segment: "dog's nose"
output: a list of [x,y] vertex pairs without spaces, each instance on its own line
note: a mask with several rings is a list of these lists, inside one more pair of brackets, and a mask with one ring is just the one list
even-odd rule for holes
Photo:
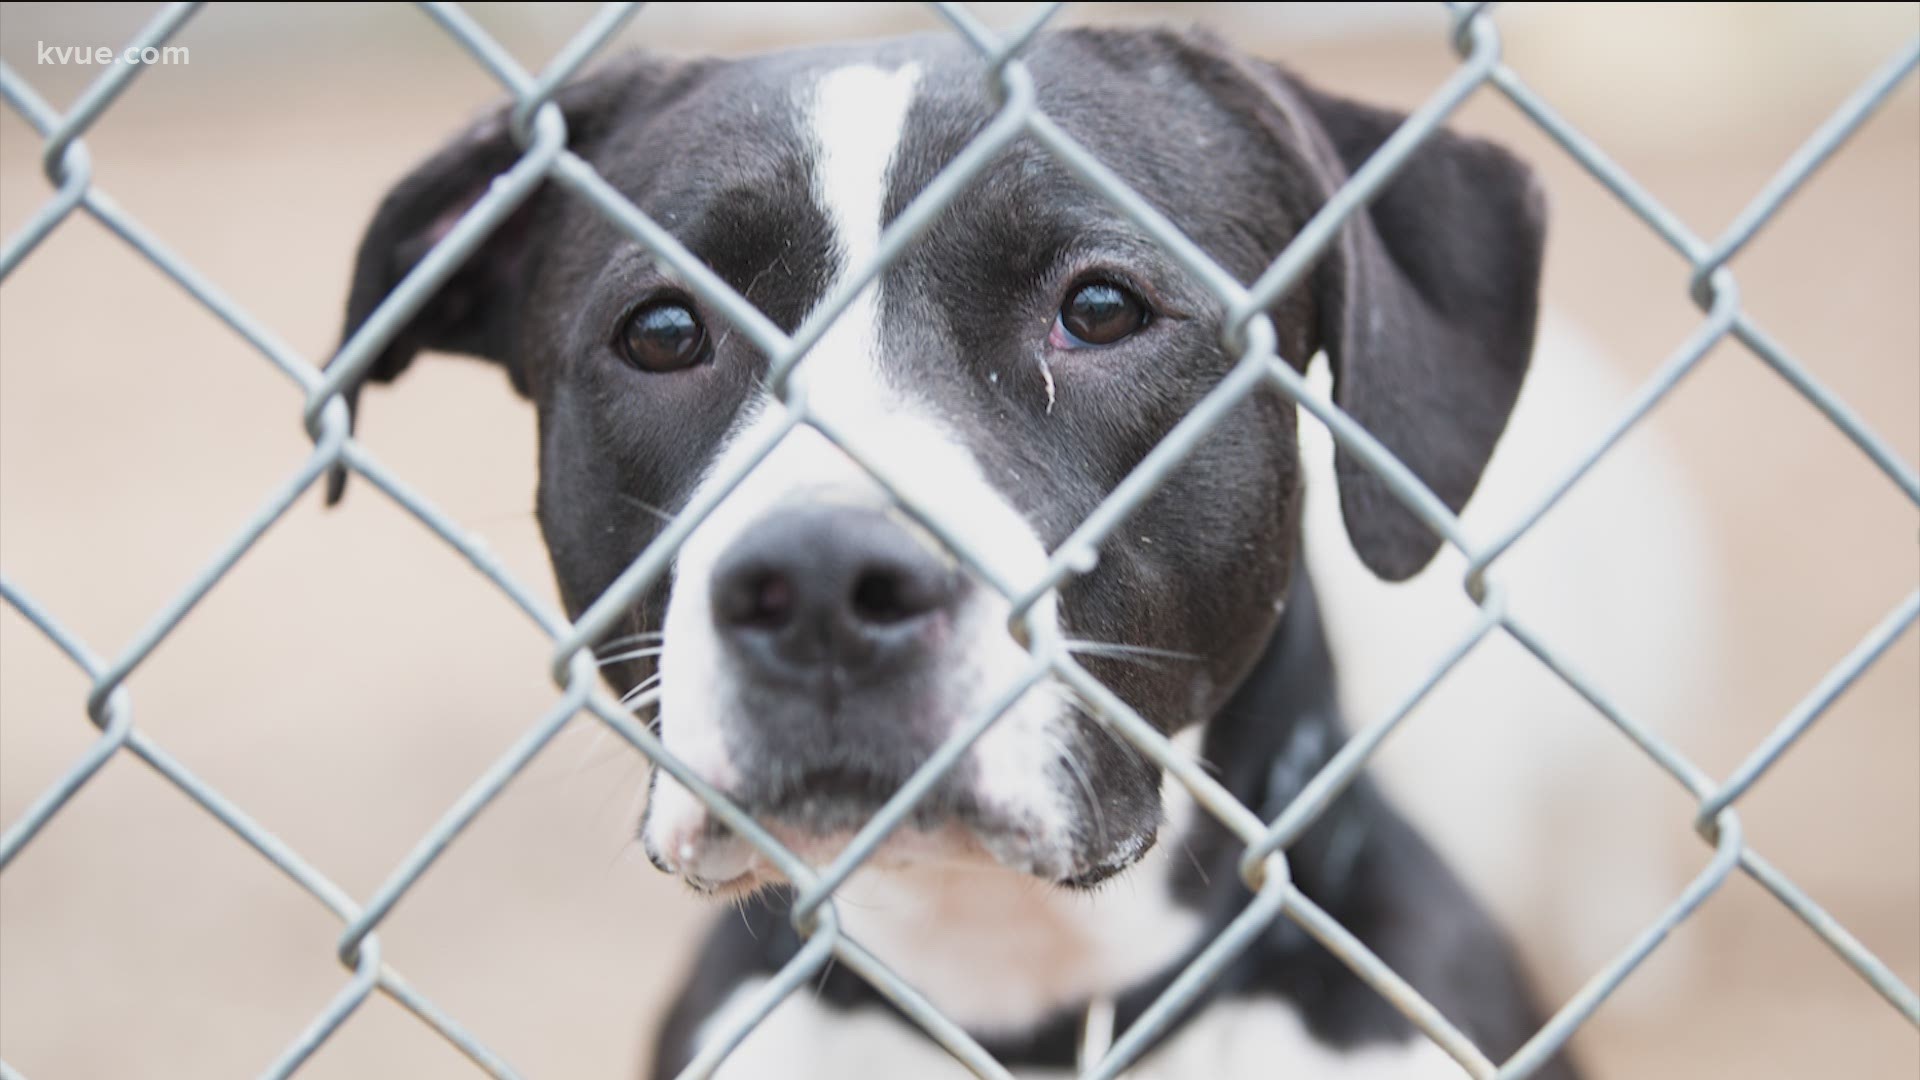
[[963,594],[964,579],[954,565],[882,511],[838,506],[806,506],[779,511],[758,523],[723,555],[712,576],[712,611],[716,629],[729,650],[765,679],[808,682],[823,676],[856,681],[884,678],[912,664]]

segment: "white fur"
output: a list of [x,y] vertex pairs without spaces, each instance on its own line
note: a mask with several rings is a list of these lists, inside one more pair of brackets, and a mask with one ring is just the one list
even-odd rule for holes
[[[1570,989],[1620,950],[1682,887],[1654,845],[1685,811],[1671,780],[1519,644],[1497,633],[1464,662],[1395,733],[1375,761],[1392,796],[1519,939],[1552,987]],[[1656,430],[1644,426],[1633,433],[1496,565],[1491,577],[1507,586],[1515,613],[1632,714],[1679,740],[1704,697],[1719,633],[1713,620],[1715,572],[1698,510]],[[1322,426],[1302,410],[1301,439],[1308,486],[1306,547],[1334,649],[1344,711],[1351,727],[1371,726],[1385,716],[1469,627],[1475,612],[1463,593],[1464,560],[1449,549],[1407,584],[1386,585],[1367,572],[1347,543],[1333,491],[1332,441]],[[1512,421],[1462,521],[1468,536],[1483,543],[1520,519],[1622,410],[1630,391],[1602,354],[1572,329],[1548,318]],[[1326,393],[1325,363],[1320,362],[1311,380]]]
[[[1172,878],[1192,858],[1181,844],[1201,810],[1183,786],[1169,777],[1162,781],[1163,824],[1158,845],[1127,871],[1091,892],[1065,891],[1003,867],[976,864],[914,865],[860,872],[842,889],[841,915],[847,930],[954,1020],[975,1031],[1012,1031],[1060,1009],[1074,1007],[1095,996],[1115,995],[1177,962],[1197,941],[1205,926],[1199,913],[1173,898]],[[1173,737],[1176,748],[1197,760],[1203,728],[1194,726]]]
[[[878,342],[879,286],[867,287],[830,327],[794,374],[810,408],[869,460],[885,465],[909,462],[917,490],[940,493],[935,512],[1003,581],[1035,581],[1046,565],[1046,552],[1028,522],[990,485],[970,452],[941,419],[892,389],[882,368]],[[892,505],[883,488],[817,430],[803,426],[791,433],[727,496],[680,550],[664,630],[661,723],[663,741],[696,771],[725,791],[733,777],[720,719],[727,708],[723,656],[706,601],[711,570],[732,543],[780,507],[801,500],[884,508]],[[871,262],[878,245],[888,168],[902,131],[919,72],[912,64],[892,71],[858,64],[828,72],[817,84],[809,117],[816,156],[816,197],[833,228],[844,277]],[[1052,694],[1025,695],[974,748],[982,802],[1025,824],[1042,846],[1067,836],[1069,804],[1049,774],[1065,709]],[[941,665],[948,683],[944,720],[957,727],[978,715],[1028,667],[1027,654],[1005,629],[1011,606],[1001,595],[982,587],[957,616],[954,640],[965,644]],[[733,842],[706,843],[704,808],[668,777],[660,778],[644,841],[673,869],[719,884],[759,862]],[[710,466],[704,486],[727,480],[784,417],[784,406],[764,395],[743,410],[743,419]],[[1043,625],[1055,620],[1051,598],[1037,609]],[[901,514],[901,525],[919,536],[920,529]]]
[[[839,908],[848,933],[869,948],[947,1016],[977,1034],[1016,1029],[1054,1011],[1113,996],[1176,963],[1204,929],[1200,916],[1171,898],[1170,874],[1190,856],[1177,845],[1201,810],[1182,785],[1168,778],[1161,789],[1166,819],[1159,846],[1134,867],[1094,893],[1067,893],[999,868],[916,867],[904,873],[862,872],[843,891]],[[1437,1047],[1423,1038],[1340,1051],[1313,1038],[1295,1007],[1277,997],[1217,1001],[1126,1074],[1129,1080],[1262,1080],[1271,1076],[1340,1080],[1453,1080],[1465,1074]],[[716,1074],[722,1080],[959,1080],[972,1074],[930,1040],[882,1008],[834,1009],[815,1001],[802,987],[755,1028]],[[698,1046],[719,1037],[740,1020],[763,979],[745,981],[697,1031]],[[1197,759],[1205,729],[1195,726],[1173,737],[1178,751]],[[1018,1080],[1069,1080],[1074,1070],[1020,1069]]]
[[[1466,1073],[1425,1037],[1340,1051],[1314,1040],[1296,1009],[1279,998],[1236,998],[1215,1003],[1124,1075],[1133,1080],[1457,1080]],[[895,1017],[874,1007],[841,1012],[812,1000],[803,988],[781,1005],[746,1038],[715,1075],[723,1080],[962,1080],[973,1075],[937,1045]],[[700,1031],[703,1042],[735,1023],[760,980],[745,983]],[[1022,1080],[1068,1080],[1073,1070],[1031,1069],[1013,1073]]]
[[[1201,810],[1183,786],[1169,778],[1162,781],[1164,825],[1158,846],[1123,874],[1092,892],[1065,891],[1005,867],[946,859],[880,860],[854,875],[837,895],[844,928],[950,1018],[976,1032],[1017,1031],[1058,1010],[1076,1007],[1090,999],[1114,996],[1173,965],[1194,946],[1205,927],[1199,912],[1174,900],[1171,880],[1192,856],[1179,844]],[[1180,752],[1197,759],[1203,728],[1195,726],[1172,739]],[[856,1016],[843,1019],[858,1033],[884,1026]]]
[[1174,903],[1168,888],[1169,871],[1184,852],[1156,848],[1128,872],[1094,892],[1063,890],[1004,867],[983,865],[925,865],[857,874],[841,892],[839,910],[847,932],[876,954],[950,1018],[975,1032],[1017,1032],[1059,1009],[1076,1007],[1095,995],[1114,994],[1167,968],[1178,960],[1203,929],[1199,913]]

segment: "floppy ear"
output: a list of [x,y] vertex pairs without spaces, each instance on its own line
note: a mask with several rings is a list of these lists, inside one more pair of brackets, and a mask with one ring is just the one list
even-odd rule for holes
[[[1336,401],[1411,468],[1456,513],[1469,500],[1509,416],[1529,362],[1536,326],[1545,221],[1544,196],[1530,169],[1493,144],[1440,132],[1421,146],[1365,212],[1349,220],[1336,260],[1322,267],[1316,286],[1322,342],[1333,367]],[[1371,570],[1389,580],[1402,580],[1426,566],[1441,542],[1393,496],[1381,479],[1342,449],[1335,460],[1348,536]],[[1405,117],[1328,96],[1301,85],[1300,94],[1331,142],[1343,171],[1326,178],[1337,185],[1391,135]]]
[[[1471,496],[1512,409],[1528,364],[1535,334],[1545,221],[1544,197],[1530,169],[1492,143],[1440,131],[1424,142],[1365,210],[1352,215],[1316,270],[1312,285],[1319,322],[1318,339],[1333,368],[1335,400],[1457,512]],[[1318,206],[1397,129],[1405,116],[1326,95],[1281,72],[1269,87],[1301,147]],[[1442,542],[1394,497],[1386,483],[1342,448],[1335,461],[1348,538],[1370,570],[1389,581],[1410,578],[1430,561]]]
[[[544,203],[560,196],[545,184],[502,221],[372,360],[362,381],[346,388],[349,405],[355,405],[363,381],[389,382],[401,375],[421,350],[462,354],[502,364],[520,393],[528,388],[513,351],[523,292],[538,251],[538,224]],[[396,287],[488,189],[494,179],[511,168],[523,154],[509,133],[509,107],[489,114],[402,179],[385,197],[362,238],[349,291],[342,341],[348,340]],[[627,104],[659,85],[671,65],[649,57],[640,57],[565,88],[555,98],[568,123],[568,148],[585,155]],[[337,502],[344,487],[345,471],[337,470],[329,477],[328,502]]]

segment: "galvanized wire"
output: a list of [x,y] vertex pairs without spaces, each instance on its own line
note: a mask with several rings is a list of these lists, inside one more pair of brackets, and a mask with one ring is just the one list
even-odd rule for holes
[[[569,149],[565,119],[552,99],[640,9],[640,4],[605,4],[539,74],[530,74],[455,4],[422,3],[427,16],[512,94],[511,131],[523,152],[320,369],[290,348],[101,191],[83,135],[132,85],[141,68],[124,54],[62,114],[0,64],[0,96],[40,134],[52,195],[0,249],[0,283],[76,210],[84,208],[306,392],[302,421],[315,444],[232,537],[110,661],[101,658],[11,580],[0,576],[0,594],[92,680],[84,711],[102,734],[0,837],[0,871],[122,750],[142,760],[341,919],[337,956],[349,973],[334,998],[261,1074],[288,1077],[377,990],[407,1008],[491,1077],[518,1074],[383,961],[378,928],[471,823],[577,717],[604,724],[687,789],[794,884],[793,925],[808,941],[682,1075],[707,1077],[784,999],[835,960],[863,978],[979,1077],[1009,1076],[978,1043],[842,929],[833,897],[938,782],[1026,691],[1050,678],[1074,692],[1095,719],[1163,768],[1241,841],[1249,903],[1085,1075],[1120,1076],[1275,918],[1293,919],[1474,1077],[1523,1077],[1536,1070],[1737,867],[1770,891],[1911,1022],[1920,1027],[1920,996],[1747,843],[1734,804],[1920,616],[1920,591],[1906,598],[1832,669],[1729,777],[1718,783],[1626,711],[1508,609],[1497,561],[1725,339],[1738,340],[1832,422],[1910,500],[1920,505],[1920,478],[1844,402],[1759,327],[1744,308],[1729,263],[1918,66],[1920,39],[1906,45],[1834,112],[1712,243],[1701,239],[1505,65],[1489,4],[1453,5],[1449,38],[1463,62],[1350,178],[1250,286],[1246,287],[1041,111],[1023,53],[1063,5],[1044,4],[1003,39],[955,4],[932,5],[976,51],[997,115],[884,230],[872,261],[854,270],[789,336]],[[1268,310],[1312,269],[1349,218],[1367,205],[1461,105],[1488,86],[1509,100],[1688,262],[1684,286],[1707,316],[1635,395],[1620,418],[1500,536],[1476,549],[1435,494],[1338,406],[1309,392],[1299,371],[1278,354]],[[783,418],[700,503],[686,507],[578,619],[570,622],[510,575],[475,536],[384,467],[351,432],[344,393],[462,261],[547,181],[596,208],[770,358],[769,383]],[[600,688],[593,650],[666,570],[685,538],[780,441],[805,424],[837,444],[959,560],[1013,605],[1009,632],[1031,653],[1031,665],[935,752],[825,869],[811,868],[668,751],[627,704]],[[806,402],[805,359],[828,328],[1011,143],[1024,138],[1044,148],[1156,243],[1220,303],[1234,367],[1027,579],[966,542],[964,529],[911,472],[888,465]],[[554,643],[546,662],[560,693],[552,706],[476,779],[362,905],[136,728],[127,680],[314,482],[333,468],[360,474],[499,589]],[[1249,393],[1276,390],[1326,423],[1340,447],[1378,475],[1409,510],[1468,561],[1463,587],[1481,615],[1399,706],[1352,737],[1271,822],[1261,820],[1067,653],[1036,609],[1096,565],[1102,543]],[[1285,855],[1428,694],[1493,633],[1508,635],[1568,684],[1697,800],[1696,827],[1713,851],[1707,865],[1666,911],[1504,1062],[1495,1062],[1359,940],[1293,885]],[[198,14],[199,4],[170,4],[133,38],[134,49],[162,45]],[[0,1062],[0,1080],[22,1075]]]

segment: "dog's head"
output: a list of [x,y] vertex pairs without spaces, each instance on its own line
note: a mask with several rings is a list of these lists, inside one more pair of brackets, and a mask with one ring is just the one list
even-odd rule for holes
[[[766,450],[786,411],[765,392],[768,358],[585,201],[545,189],[483,246],[377,359],[371,377],[391,380],[424,348],[495,360],[539,407],[539,517],[568,607],[589,605],[683,507],[719,501],[679,551],[674,569],[632,612],[631,629],[660,643],[620,646],[609,673],[622,690],[659,678],[658,730],[671,751],[794,843],[818,853],[853,831],[953,732],[981,716],[1030,663],[1008,628],[1010,602],[963,567],[826,436],[802,426]],[[1013,143],[827,331],[794,378],[810,410],[856,450],[937,503],[938,516],[1015,586],[1036,580],[1051,552],[1232,367],[1217,302],[1155,243],[1030,139]],[[571,149],[784,330],[790,331],[874,253],[881,231],[994,116],[978,57],[956,40],[933,39],[725,61],[636,58],[562,93]],[[1489,144],[1444,134],[1426,143],[1383,195],[1351,220],[1309,279],[1273,309],[1281,357],[1300,365],[1324,348],[1342,405],[1456,509],[1466,501],[1515,401],[1532,342],[1542,238],[1541,200],[1526,168]],[[1028,55],[1042,109],[1238,279],[1251,282],[1401,117],[1325,95],[1206,38],[1171,32],[1075,31],[1040,39]],[[1171,734],[1211,718],[1246,675],[1271,635],[1295,559],[1299,489],[1294,409],[1263,392],[1232,408],[1037,619],[1142,714]],[[892,855],[986,858],[1054,882],[1087,884],[1130,864],[1152,844],[1162,819],[1159,770],[1093,721],[1062,688],[1041,684],[1019,699],[919,806]],[[519,153],[498,116],[443,150],[392,191],[364,238],[349,307],[352,330]],[[751,889],[766,868],[675,782],[658,777],[641,834],[654,862],[704,888]],[[1368,566],[1395,580],[1422,568],[1438,543],[1357,461],[1341,460],[1341,498],[1350,539]]]

